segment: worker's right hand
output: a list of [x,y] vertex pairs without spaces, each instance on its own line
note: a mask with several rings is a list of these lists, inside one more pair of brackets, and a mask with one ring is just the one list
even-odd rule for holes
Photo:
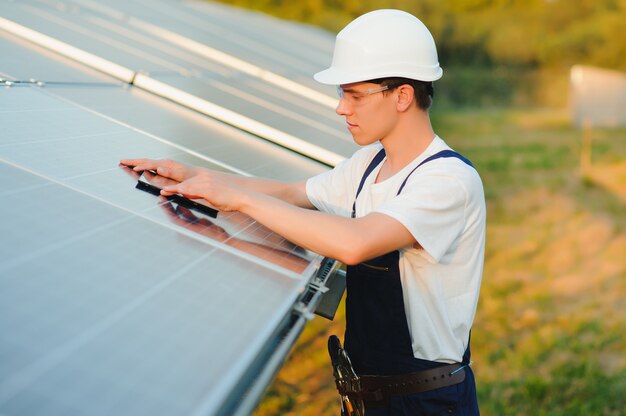
[[139,171],[152,170],[162,176],[181,182],[194,176],[198,173],[199,168],[171,160],[135,159],[124,159],[120,161],[120,164],[133,167],[133,170],[139,172]]

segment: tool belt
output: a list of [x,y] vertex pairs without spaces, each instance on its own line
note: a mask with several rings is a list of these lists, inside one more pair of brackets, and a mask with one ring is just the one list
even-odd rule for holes
[[[460,363],[445,365],[431,369],[405,374],[386,376],[367,375],[357,376],[352,367],[347,353],[343,350],[337,337],[333,335],[329,339],[329,351],[336,383],[338,391],[342,399],[343,408],[342,414],[349,416],[362,416],[365,403],[369,407],[379,407],[387,405],[391,397],[424,392],[457,384],[463,382],[466,376],[465,371],[466,364]],[[346,411],[350,408],[356,409],[351,412]]]

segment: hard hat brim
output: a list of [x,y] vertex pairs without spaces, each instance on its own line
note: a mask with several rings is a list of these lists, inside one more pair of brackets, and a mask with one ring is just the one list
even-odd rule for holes
[[387,78],[395,77],[412,79],[429,82],[438,80],[442,77],[443,71],[441,67],[432,68],[428,71],[423,71],[428,73],[423,73],[418,75],[414,72],[383,71],[375,73],[374,72],[360,73],[353,73],[355,71],[345,72],[333,67],[327,69],[314,74],[314,79],[318,82],[329,85],[342,85],[366,81],[374,79]]

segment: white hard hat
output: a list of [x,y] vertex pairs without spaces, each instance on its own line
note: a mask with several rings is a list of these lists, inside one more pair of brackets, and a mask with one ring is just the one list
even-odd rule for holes
[[424,81],[434,81],[442,77],[443,71],[439,65],[435,43],[429,29],[416,17],[403,11],[390,9],[384,9],[367,13],[354,20],[337,34],[332,63],[329,68],[314,75],[315,80],[324,84],[338,85],[389,77],[399,77]]

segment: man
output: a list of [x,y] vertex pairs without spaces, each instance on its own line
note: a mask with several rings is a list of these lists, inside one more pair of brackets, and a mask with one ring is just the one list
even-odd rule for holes
[[336,112],[345,118],[348,130],[362,149],[330,171],[300,183],[285,183],[218,173],[173,162],[142,159],[121,161],[137,170],[155,169],[159,174],[181,182],[163,189],[163,195],[180,194],[192,198],[203,198],[222,211],[242,211],[295,244],[348,264],[345,349],[360,380],[359,390],[342,391],[357,407],[357,412],[369,415],[477,415],[478,411],[473,374],[469,366],[469,337],[477,303],[483,265],[485,230],[485,205],[481,179],[469,161],[453,151],[433,131],[428,112],[433,96],[432,82],[442,76],[433,39],[425,25],[412,15],[398,10],[377,10],[357,18],[338,34],[331,67],[314,76],[320,82],[338,86],[340,99]]

